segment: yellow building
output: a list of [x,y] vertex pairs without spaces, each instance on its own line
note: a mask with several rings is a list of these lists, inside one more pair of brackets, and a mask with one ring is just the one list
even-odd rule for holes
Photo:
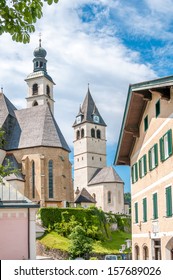
[[9,160],[15,168],[20,169],[20,172],[16,175],[12,175],[6,178],[9,182],[28,198],[33,201],[39,202],[43,206],[53,206],[64,207],[68,204],[74,201],[73,187],[72,183],[71,164],[69,160],[69,154],[70,150],[59,127],[54,117],[54,110],[53,87],[55,84],[47,72],[46,50],[42,48],[40,39],[39,47],[35,49],[33,63],[33,72],[27,76],[26,81],[28,86],[27,105],[26,109],[17,110],[3,92],[0,93],[0,126],[6,131],[6,141],[3,148],[6,152],[6,157],[3,164],[6,165],[5,160]]
[[132,245],[133,259],[168,260],[173,259],[173,201],[172,197],[173,191],[173,151],[172,140],[173,118],[173,76],[172,76],[145,82],[131,85],[130,84],[120,135],[115,160],[115,164],[120,165],[131,165],[131,171],[132,219]]

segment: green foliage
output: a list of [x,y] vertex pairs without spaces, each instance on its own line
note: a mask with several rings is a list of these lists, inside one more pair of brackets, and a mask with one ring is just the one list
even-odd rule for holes
[[87,209],[79,208],[81,209],[75,208],[70,208],[66,209],[58,208],[41,208],[40,211],[40,216],[44,227],[51,229],[55,229],[58,233],[64,236],[68,236],[72,229],[77,225],[81,225],[84,229],[85,230],[88,237],[98,240],[102,240],[109,237],[109,231],[105,216],[103,211],[98,209],[94,207]]
[[[0,163],[0,183],[3,183],[3,178],[10,175],[11,174],[16,174],[20,171],[19,170],[14,168],[9,160],[6,159],[6,161],[4,165],[1,165]],[[3,147],[5,143],[5,132],[1,127],[0,130],[0,149],[3,149]]]
[[92,245],[93,241],[91,238],[87,237],[86,231],[79,225],[75,227],[69,237],[71,241],[71,244],[69,248],[70,257],[73,259],[77,257],[82,257],[86,258],[92,250]]
[[58,3],[58,0],[10,0],[12,1],[5,0],[1,0],[0,3],[0,34],[1,36],[4,32],[9,33],[14,41],[19,42],[28,43],[30,40],[30,33],[34,32],[35,30],[34,24],[35,24],[37,20],[41,18],[43,14],[42,10],[43,6],[43,2],[47,2],[48,5],[51,5],[54,1],[54,3]]

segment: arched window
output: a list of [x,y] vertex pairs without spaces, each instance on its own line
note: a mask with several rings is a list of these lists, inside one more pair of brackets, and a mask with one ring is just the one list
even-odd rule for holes
[[139,246],[137,245],[135,245],[135,251],[134,249],[135,256],[134,254],[135,260],[139,260]]
[[96,201],[96,194],[94,192],[92,195],[95,201]]
[[111,191],[108,191],[108,195],[107,193],[108,196],[107,197],[108,203],[111,203]]
[[38,84],[34,83],[36,84],[33,84],[32,91],[33,95],[37,95],[38,93]]
[[81,131],[81,138],[83,138],[85,133],[83,128]]
[[76,137],[77,140],[80,139],[80,132],[81,131],[77,130]]
[[49,160],[48,165],[48,180],[49,194],[49,198],[53,198],[53,161],[51,160]]
[[48,84],[46,87],[46,93],[50,98],[50,88]]
[[35,163],[33,160],[32,165],[32,198],[35,198]]
[[33,106],[37,106],[38,104],[37,100],[36,102],[35,100],[33,103]]
[[92,127],[91,132],[91,137],[95,138],[95,131]]
[[101,131],[99,130],[97,130],[97,138],[100,139],[101,139]]
[[43,62],[41,60],[40,65],[41,69],[43,66]]
[[149,259],[149,255],[148,248],[145,244],[143,247],[143,258],[144,260],[148,260]]

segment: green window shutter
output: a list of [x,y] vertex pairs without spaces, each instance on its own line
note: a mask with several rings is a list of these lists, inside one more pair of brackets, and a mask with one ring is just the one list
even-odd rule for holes
[[151,172],[152,168],[151,155],[151,148],[148,153],[149,165],[149,169]]
[[158,217],[158,206],[157,197],[157,193],[153,194],[153,219],[157,219]]
[[168,132],[168,150],[169,156],[172,155],[172,132],[171,128]]
[[146,222],[147,220],[147,198],[144,198],[143,201],[143,222]]
[[158,144],[155,144],[154,147],[155,163],[155,166],[158,166]]
[[164,155],[164,145],[163,136],[162,139],[161,137],[159,141],[160,145],[160,157],[161,161],[164,161],[165,156]]
[[135,183],[138,179],[138,166],[136,162],[135,167],[135,175],[136,173]]
[[139,177],[142,178],[142,165],[141,167],[142,163],[142,160],[140,158],[139,163]]
[[132,166],[131,171],[132,179],[132,183],[134,183],[134,166]]
[[138,223],[138,203],[136,201],[135,206],[135,223]]
[[146,176],[147,172],[147,159],[145,154],[144,156],[144,173]]
[[167,217],[171,217],[172,215],[172,191],[171,187],[172,186],[166,188],[166,215]]

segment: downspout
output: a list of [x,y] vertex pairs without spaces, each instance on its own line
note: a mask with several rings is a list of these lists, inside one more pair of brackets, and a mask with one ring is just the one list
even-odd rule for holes
[[30,208],[28,208],[28,261],[30,258]]

